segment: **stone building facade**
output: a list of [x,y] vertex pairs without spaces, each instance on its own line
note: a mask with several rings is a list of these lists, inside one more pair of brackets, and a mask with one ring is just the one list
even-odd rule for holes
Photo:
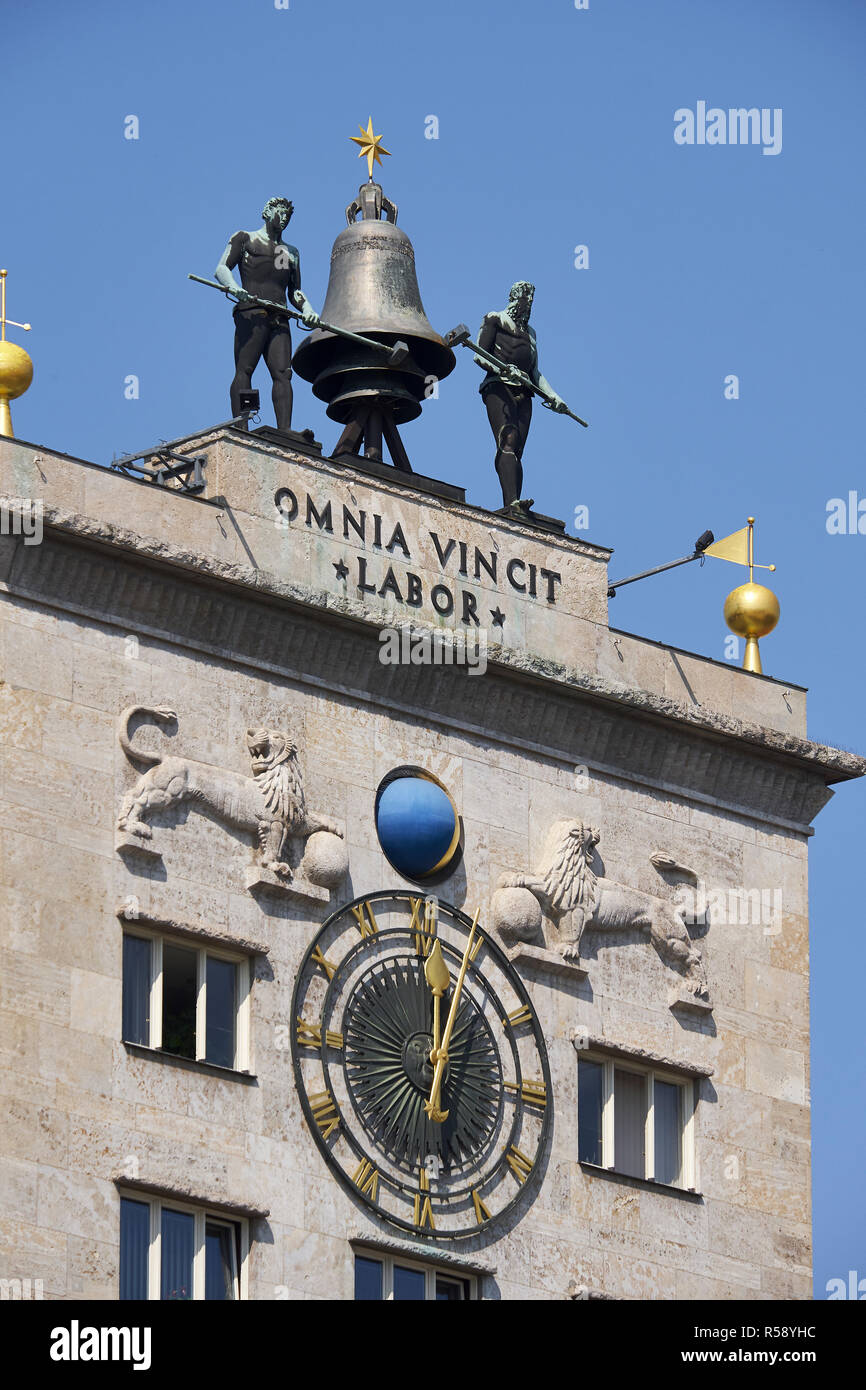
[[[205,491],[193,496],[11,439],[0,440],[0,495],[41,501],[42,542],[7,523],[0,541],[0,813],[0,1042],[2,1089],[0,1277],[40,1281],[46,1298],[118,1299],[122,1200],[143,1217],[150,1296],[190,1296],[160,1284],[158,1226],[163,1208],[198,1220],[196,1241],[232,1231],[236,1295],[253,1299],[351,1298],[365,1268],[385,1297],[402,1269],[424,1275],[428,1296],[485,1298],[768,1299],[811,1296],[807,849],[811,823],[835,783],[863,774],[862,760],[806,739],[804,691],[609,628],[606,549],[466,504],[461,490],[373,465],[331,461],[306,440],[219,427],[183,447],[205,459]],[[481,924],[530,999],[550,1066],[540,1151],[506,1194],[508,1211],[445,1239],[431,1219],[443,1206],[434,1165],[428,1219],[400,1229],[328,1165],[314,1105],[303,1100],[292,994],[308,948],[330,915],[376,891],[430,894],[396,872],[381,848],[373,809],[382,780],[399,767],[424,769],[446,789],[460,816],[462,850],[432,892]],[[125,935],[238,965],[236,1031],[230,1065],[207,1062],[200,1030],[192,1058],[154,1044],[154,980],[149,981],[150,1033],[135,1033]],[[291,739],[309,824],[286,823],[293,878],[281,877],[241,807],[264,731]],[[486,668],[381,660],[383,626],[408,632],[487,633]],[[188,801],[169,792],[129,811],[146,773],[123,749],[118,727],[133,749],[186,761],[178,776],[203,783]],[[678,1157],[668,1170],[658,1140],[671,1095]],[[580,862],[560,852],[572,831],[589,836]]]

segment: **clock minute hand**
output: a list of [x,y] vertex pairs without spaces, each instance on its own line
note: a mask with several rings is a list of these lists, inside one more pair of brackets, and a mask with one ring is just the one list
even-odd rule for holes
[[455,1023],[464,980],[467,971],[480,909],[476,909],[453,995],[442,1039],[435,1058],[435,1067],[430,1097],[424,1104],[425,1113],[436,1123],[441,1123],[447,1118],[449,1111],[440,1109],[440,1093],[445,1070],[448,1060],[448,1048]]

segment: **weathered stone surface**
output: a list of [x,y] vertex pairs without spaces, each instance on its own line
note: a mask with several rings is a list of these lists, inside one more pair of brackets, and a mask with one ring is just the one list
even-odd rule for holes
[[803,1053],[753,1039],[746,1039],[746,1085],[750,1090],[782,1100],[801,1102],[805,1099],[805,1057]]
[[291,879],[285,878],[254,864],[248,867],[245,873],[245,885],[251,889],[265,889],[285,896],[302,898],[317,902],[328,902],[330,895],[328,889],[299,876],[293,875]]
[[528,889],[521,887],[499,888],[492,896],[491,903],[492,925],[507,943],[513,942],[515,937],[527,941],[542,932],[542,914],[541,907],[537,899]]
[[[542,660],[500,647],[489,671],[526,677],[521,700],[508,696],[509,713],[515,718],[515,735],[532,726],[545,741],[565,739],[567,726],[575,727],[574,695],[659,717],[662,722],[642,728],[642,750],[646,778],[668,787],[698,777],[706,784],[707,758],[713,748],[702,741],[701,751],[683,755],[701,728],[725,735],[732,743],[726,759],[714,760],[712,804],[744,806],[756,798],[755,809],[766,820],[794,825],[814,816],[828,798],[818,782],[791,778],[791,764],[820,776],[824,768],[833,781],[862,774],[863,759],[695,706],[685,706],[661,696],[611,685],[596,674],[572,671],[547,658]],[[186,602],[179,611],[175,596],[183,576],[161,585],[155,570],[138,570],[129,576],[141,590],[124,615],[120,611],[132,591],[115,590],[117,617],[138,632],[146,629],[149,614],[158,615],[160,636],[196,616],[196,633],[217,626],[209,635],[214,650],[228,657],[234,650],[274,669],[273,650],[296,648],[303,624],[298,605],[314,605],[315,594],[283,584],[276,587],[291,609],[294,639],[287,632],[275,641],[274,632],[250,642],[255,626],[232,598],[210,602],[197,591],[195,603]],[[433,683],[423,667],[381,667],[372,651],[364,658],[359,647],[351,654],[348,629],[341,627],[328,636],[334,651],[331,680],[339,686],[356,674],[358,692],[387,683],[392,699],[398,686],[403,700],[422,709],[447,692],[460,690],[463,722],[471,724],[474,703],[490,704],[491,686],[482,689],[464,672],[442,667]],[[63,595],[92,593],[100,603],[106,590],[98,550],[72,549],[47,538],[36,556],[22,548],[21,572],[13,586],[23,593],[49,594],[57,577]],[[588,764],[609,767],[611,724],[603,718],[595,730],[583,729],[576,749]],[[255,592],[263,589],[259,576],[216,567],[213,586],[249,583]],[[659,743],[666,722],[676,721],[679,747],[676,759],[665,759]],[[532,682],[540,680],[547,686],[548,696],[543,714],[530,718]],[[315,645],[325,654],[321,621],[304,641],[305,648]],[[136,536],[123,537],[110,531],[103,541],[133,549]],[[750,746],[762,753],[761,778],[745,751]],[[258,619],[273,631],[276,621],[272,609]],[[488,721],[478,708],[475,727],[484,727]],[[744,750],[734,759],[733,748],[739,740]],[[676,782],[668,780],[676,766]],[[191,628],[186,640],[196,640]],[[174,600],[176,623],[170,611]],[[334,610],[328,601],[324,613]]]
[[[251,1217],[250,1296],[298,1299],[352,1298],[353,1242],[476,1270],[489,1298],[787,1298],[807,1296],[809,1272],[807,830],[834,782],[863,774],[861,758],[807,741],[803,691],[606,628],[606,551],[571,538],[550,538],[462,503],[444,506],[429,495],[221,430],[201,438],[211,469],[210,494],[197,502],[49,453],[40,456],[47,531],[41,547],[3,544],[0,638],[0,1105],[5,1106],[0,1177],[0,1272],[45,1277],[48,1296],[116,1297],[119,1195],[124,1184]],[[331,908],[376,887],[408,887],[380,852],[373,822],[374,792],[387,772],[403,764],[422,766],[446,783],[462,814],[463,861],[434,891],[489,925],[545,926],[537,897],[525,887],[498,888],[501,875],[531,874],[555,821],[602,827],[600,878],[672,904],[676,885],[650,862],[656,852],[687,866],[706,895],[719,894],[708,924],[685,919],[705,967],[714,1010],[669,1008],[670,973],[642,928],[585,929],[577,962],[537,942],[521,941],[512,954],[545,1031],[552,1078],[553,1135],[539,1186],[528,1185],[516,1218],[452,1248],[394,1237],[329,1176],[300,1111],[289,1048],[294,980],[304,951]],[[115,740],[114,719],[130,704],[177,708],[185,757],[247,775],[246,728],[289,729],[301,750],[308,802],[346,831],[312,833],[287,891],[277,875],[246,890],[251,838],[185,806],[166,811],[153,836],[160,854],[114,853],[115,810],[136,779]],[[251,1078],[238,1079],[120,1042],[122,928],[117,918],[252,955]],[[581,1167],[577,1160],[577,1073],[583,1047],[695,1079],[697,1196]],[[380,663],[378,633],[389,612],[387,597],[340,589],[333,566],[339,550],[356,580],[359,560],[447,583],[507,612],[503,643],[490,650],[487,674]],[[502,584],[502,565],[512,554],[563,575],[556,606]],[[273,499],[280,485],[333,505],[333,533],[304,515],[280,529]],[[37,479],[31,447],[0,439],[0,487],[20,494]],[[782,910],[767,921],[730,911],[731,896],[779,889]],[[372,542],[372,516],[402,525],[412,562]],[[342,501],[367,512],[367,544],[343,528]],[[474,553],[496,543],[499,580],[474,571]],[[170,750],[172,735],[141,725],[135,747]],[[429,532],[456,539],[448,562],[436,559]]]
[[337,888],[348,872],[349,858],[345,840],[326,831],[316,831],[307,841],[301,866],[301,871],[308,880],[321,887],[332,890]]

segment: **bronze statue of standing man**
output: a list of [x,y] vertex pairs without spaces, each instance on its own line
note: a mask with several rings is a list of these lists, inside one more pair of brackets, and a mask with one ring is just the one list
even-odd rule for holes
[[[480,389],[497,446],[495,465],[502,489],[503,509],[519,516],[528,515],[534,499],[520,500],[523,478],[522,456],[531,421],[533,393],[541,394],[553,410],[565,413],[569,408],[550,386],[539,370],[536,337],[529,320],[535,290],[531,282],[518,281],[510,289],[507,309],[485,315],[478,337],[478,346],[504,365],[496,370],[481,356],[475,356],[476,363],[487,371]],[[520,377],[528,377],[536,388],[534,393]]]
[[[258,298],[278,304],[287,303],[298,310],[306,327],[314,328],[320,320],[301,289],[300,259],[297,249],[281,239],[293,212],[293,204],[285,198],[275,197],[268,200],[262,212],[264,227],[254,232],[238,231],[231,238],[216,269],[215,278],[239,300],[233,312],[235,324],[234,356],[235,372],[230,391],[232,416],[241,415],[240,392],[250,389],[253,372],[263,356],[272,379],[272,398],[278,430],[291,430],[293,400],[291,363],[292,349],[289,317],[275,308],[266,308],[254,302]],[[238,266],[241,284],[237,285],[232,272]]]

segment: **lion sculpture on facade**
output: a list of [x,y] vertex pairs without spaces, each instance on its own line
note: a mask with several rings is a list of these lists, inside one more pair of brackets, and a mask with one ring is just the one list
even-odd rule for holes
[[[534,874],[502,874],[498,889],[525,888],[534,895],[558,931],[556,947],[566,960],[579,961],[581,938],[584,930],[648,929],[652,945],[663,962],[684,976],[689,990],[698,1000],[709,1001],[708,985],[701,954],[686,930],[683,905],[601,877],[592,868],[593,851],[600,838],[599,830],[578,820],[561,820],[551,826],[540,861]],[[694,882],[697,876],[663,853],[651,855],[652,866]],[[502,937],[532,942],[539,932],[533,924],[524,933],[513,919],[499,927]]]
[[343,832],[329,817],[312,814],[306,807],[296,745],[284,733],[262,728],[246,730],[246,744],[251,758],[252,776],[245,776],[228,769],[178,756],[135,749],[130,742],[129,725],[134,715],[146,715],[163,724],[176,721],[176,712],[167,707],[130,706],[121,713],[118,723],[118,739],[129,760],[150,766],[123,799],[117,824],[119,834],[148,841],[153,835],[146,815],[189,801],[208,809],[225,822],[256,835],[260,867],[290,881],[294,873],[284,857],[290,837],[306,837],[323,830],[342,838]]

